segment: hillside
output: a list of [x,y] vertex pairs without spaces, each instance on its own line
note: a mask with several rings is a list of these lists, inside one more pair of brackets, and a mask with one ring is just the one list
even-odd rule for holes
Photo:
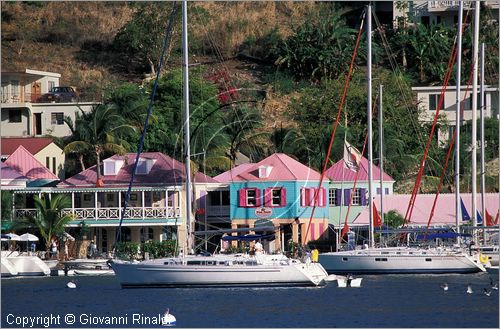
[[[133,4],[122,2],[46,2],[40,3],[2,2],[2,70],[7,71],[23,70],[27,68],[61,73],[61,84],[74,86],[82,94],[93,93],[99,95],[107,88],[117,83],[125,81],[139,83],[149,78],[148,72],[129,71],[116,57],[120,55],[113,52],[110,46],[117,33],[132,16],[137,9]],[[190,54],[192,63],[205,63],[208,70],[226,69],[234,80],[267,91],[265,126],[271,127],[278,121],[286,123],[282,115],[290,96],[282,97],[272,92],[272,88],[262,83],[262,72],[266,69],[262,63],[241,59],[236,56],[242,44],[247,40],[261,37],[275,27],[279,27],[279,35],[285,36],[291,33],[293,25],[304,20],[304,12],[310,10],[312,3],[306,3],[240,2],[233,4],[223,3],[201,2],[190,5],[193,21],[190,30],[191,43],[203,45]],[[174,26],[173,44],[180,44],[180,23]],[[180,65],[179,57],[174,54],[166,64],[166,68]],[[223,33],[229,29],[232,33]]]

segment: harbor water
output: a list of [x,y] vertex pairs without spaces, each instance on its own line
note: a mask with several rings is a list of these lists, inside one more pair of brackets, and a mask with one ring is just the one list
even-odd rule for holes
[[[498,283],[498,275],[492,276],[487,273],[471,274],[433,275],[365,275],[360,288],[338,288],[335,280],[322,287],[298,288],[207,288],[121,289],[114,276],[58,277],[1,279],[1,327],[28,327],[45,328],[68,327],[97,327],[101,328],[132,327],[164,327],[158,320],[167,310],[176,318],[176,327],[291,327],[396,328],[414,327],[429,328],[499,328],[499,291],[494,289],[489,297],[483,292],[490,289],[490,279]],[[76,289],[70,289],[65,286],[71,280],[76,280]],[[446,292],[439,286],[446,282],[450,288]],[[475,293],[466,293],[468,283]]]

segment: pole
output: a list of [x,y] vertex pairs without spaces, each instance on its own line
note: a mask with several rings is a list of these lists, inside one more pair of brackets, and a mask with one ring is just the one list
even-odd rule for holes
[[[456,137],[455,146],[455,197],[456,229],[457,233],[460,233],[461,214],[460,191],[460,138],[461,116],[461,63],[462,47],[463,3],[461,0],[459,4],[458,32],[457,47],[456,82],[456,107],[455,130]],[[457,244],[460,244],[460,236],[457,234]]]
[[384,218],[383,197],[384,193],[383,182],[383,113],[382,108],[383,104],[382,99],[383,85],[379,83],[379,145],[380,149],[379,153],[380,181],[380,204],[381,220],[384,224]]
[[369,208],[369,246],[373,248],[374,246],[374,238],[373,215],[372,184],[372,159],[373,161],[372,153],[373,149],[372,146],[372,72],[371,68],[372,62],[371,56],[372,56],[371,34],[372,24],[371,9],[371,5],[369,4],[367,9],[367,62],[367,81],[368,85],[367,88],[367,104],[368,138],[368,174],[369,184],[368,188]]
[[192,233],[193,229],[192,225],[191,192],[191,180],[190,157],[190,136],[189,121],[190,117],[189,110],[189,70],[188,47],[187,13],[187,0],[183,0],[183,17],[182,21],[183,45],[183,64],[184,68],[183,73],[183,87],[184,111],[185,114],[184,121],[185,152],[184,156],[186,176],[186,218],[187,242],[188,252],[190,252],[193,246],[193,238]]
[[[480,56],[481,60],[480,73],[480,133],[480,177],[481,199],[481,210],[483,221],[483,225],[485,225],[486,218],[485,217],[485,141],[484,130],[485,108],[486,110],[485,101],[484,82],[484,78],[485,44],[481,42]],[[482,231],[484,237],[484,228]]]
[[[472,183],[472,222],[474,227],[477,226],[477,207],[476,203],[477,191],[477,93],[478,71],[479,26],[480,22],[480,1],[475,0],[474,38],[473,45],[473,76],[472,99],[472,146],[471,144],[472,152],[472,165],[471,169]],[[474,229],[473,236],[473,241],[477,244],[477,233]]]

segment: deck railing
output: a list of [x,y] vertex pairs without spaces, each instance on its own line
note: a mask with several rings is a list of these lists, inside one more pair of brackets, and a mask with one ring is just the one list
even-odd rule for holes
[[[155,207],[129,207],[124,214],[124,219],[162,219],[179,218],[181,213],[180,207],[169,207],[165,208]],[[62,214],[72,214],[75,216],[75,220],[107,220],[120,219],[121,214],[120,209],[123,211],[123,208],[66,208],[62,210]],[[36,209],[15,209],[15,218],[20,218],[28,216],[37,216],[38,210]]]

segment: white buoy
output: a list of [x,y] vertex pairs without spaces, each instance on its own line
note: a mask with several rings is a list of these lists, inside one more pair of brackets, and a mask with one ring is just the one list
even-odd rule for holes
[[444,283],[440,286],[444,291],[448,291],[449,288],[447,283]]
[[165,326],[175,326],[176,324],[176,317],[169,313],[169,309],[167,309],[167,310],[162,318],[162,324]]
[[76,283],[73,281],[71,281],[67,283],[67,287],[72,289],[76,288]]
[[469,284],[467,287],[467,292],[468,294],[472,294],[473,292],[471,285]]

